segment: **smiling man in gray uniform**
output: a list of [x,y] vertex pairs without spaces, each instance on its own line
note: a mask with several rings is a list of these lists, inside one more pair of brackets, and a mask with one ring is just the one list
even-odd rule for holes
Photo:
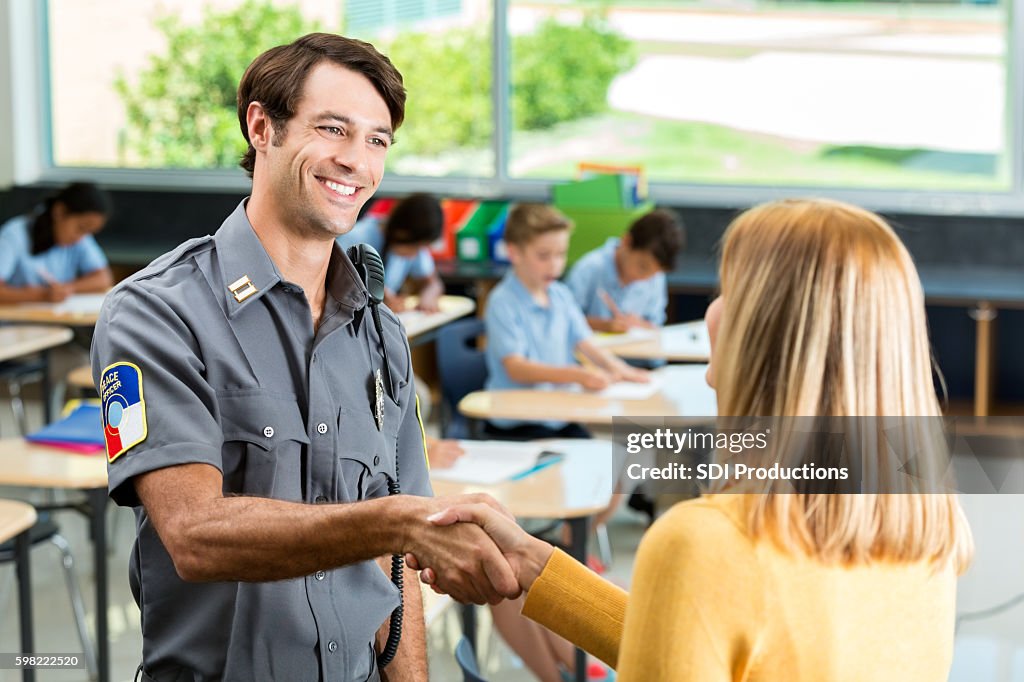
[[117,503],[136,507],[138,535],[130,563],[130,583],[142,612],[144,680],[423,680],[426,674],[422,612],[416,575],[406,568],[402,640],[392,663],[380,671],[374,650],[381,648],[400,593],[377,561],[389,554],[413,553],[423,565],[449,567],[441,579],[456,598],[483,603],[517,595],[518,588],[507,562],[477,525],[434,528],[425,518],[453,502],[432,499],[408,346],[399,320],[381,309],[383,339],[375,328],[362,275],[333,240],[353,227],[360,208],[379,186],[388,148],[404,114],[405,92],[399,72],[369,44],[333,35],[313,34],[264,53],[249,66],[238,89],[238,117],[249,148],[241,164],[253,176],[252,192],[210,237],[189,241],[115,288],[104,305],[92,349],[93,374],[102,397],[111,496]]

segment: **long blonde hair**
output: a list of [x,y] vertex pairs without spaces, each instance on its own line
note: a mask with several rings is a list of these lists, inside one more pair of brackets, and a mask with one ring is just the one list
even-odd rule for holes
[[[714,358],[719,414],[735,416],[824,417],[938,417],[941,413],[933,383],[922,288],[910,255],[886,221],[871,212],[835,200],[780,200],[749,209],[732,222],[724,238],[720,275],[724,307]],[[965,569],[973,550],[970,532],[956,496],[947,494],[768,494],[750,496],[746,514],[753,535],[769,534],[786,549],[798,549],[829,563],[860,563],[876,560],[953,562],[958,571]]]

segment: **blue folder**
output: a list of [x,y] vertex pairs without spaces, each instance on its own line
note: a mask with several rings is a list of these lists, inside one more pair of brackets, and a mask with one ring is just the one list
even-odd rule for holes
[[56,443],[61,442],[80,445],[104,445],[104,437],[100,406],[93,404],[80,404],[64,417],[27,436],[26,439],[32,442],[39,442]]

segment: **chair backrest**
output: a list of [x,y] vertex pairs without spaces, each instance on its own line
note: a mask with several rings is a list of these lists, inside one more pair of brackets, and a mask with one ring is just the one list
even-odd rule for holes
[[[438,371],[440,378],[443,407],[443,413],[451,418],[441,420],[444,426],[458,421],[456,407],[459,401],[469,393],[483,388],[487,377],[486,361],[484,352],[476,347],[476,339],[484,333],[484,321],[475,317],[460,319],[439,329],[436,339]],[[449,429],[445,427],[443,435],[447,437],[465,437],[469,434],[449,433]]]
[[463,674],[463,682],[486,682],[486,680],[480,676],[475,654],[471,643],[466,637],[462,637],[458,643],[455,650],[455,658]]

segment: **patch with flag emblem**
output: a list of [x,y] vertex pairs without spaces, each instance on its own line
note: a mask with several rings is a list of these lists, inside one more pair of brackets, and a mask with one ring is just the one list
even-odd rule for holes
[[147,426],[141,369],[134,364],[126,362],[118,362],[107,367],[102,373],[99,386],[101,399],[104,434],[108,461],[112,462],[119,456],[145,439],[147,435]]

